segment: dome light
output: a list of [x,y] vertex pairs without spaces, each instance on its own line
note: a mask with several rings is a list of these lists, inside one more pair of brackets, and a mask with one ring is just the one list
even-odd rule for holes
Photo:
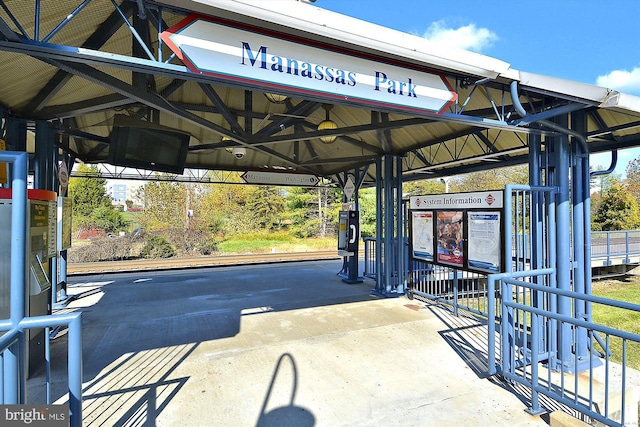
[[271,102],[276,104],[280,104],[284,103],[288,96],[279,94],[271,93],[264,93],[264,96]]
[[[330,111],[333,106],[325,104],[323,106],[324,110],[325,108],[326,116],[325,120],[320,123],[317,128],[318,131],[329,130],[337,129],[338,128],[337,124],[330,119]],[[331,144],[337,140],[337,136],[333,135],[325,136],[320,137],[321,142],[325,144]]]

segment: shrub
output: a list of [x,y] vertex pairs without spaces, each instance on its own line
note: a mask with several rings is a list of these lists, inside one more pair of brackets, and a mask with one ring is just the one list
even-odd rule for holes
[[147,241],[145,245],[142,249],[140,255],[143,258],[169,258],[175,256],[175,250],[167,240],[162,237],[158,236],[151,236]]
[[197,245],[197,251],[202,255],[209,255],[213,253],[218,251],[218,242],[213,239],[214,238],[210,238],[206,240]]
[[109,261],[114,261],[130,259],[132,256],[132,249],[133,245],[131,240],[127,237],[105,237],[94,239],[90,241],[82,243],[75,243],[68,251],[68,262],[86,262]]

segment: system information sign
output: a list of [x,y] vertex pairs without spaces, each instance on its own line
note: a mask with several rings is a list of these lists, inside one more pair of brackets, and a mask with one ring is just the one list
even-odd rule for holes
[[485,191],[481,192],[459,193],[449,193],[432,195],[414,196],[410,198],[410,209],[487,209],[491,208],[495,209],[499,209],[503,207],[503,195],[502,191]]
[[414,65],[397,63],[390,64],[371,55],[363,56],[357,52],[300,38],[293,39],[284,34],[223,19],[193,14],[161,34],[162,39],[192,72],[215,77],[232,83],[249,84],[267,90],[282,89],[303,94],[310,94],[328,97],[356,104],[379,107],[384,106],[403,111],[438,113],[443,111],[458,98],[443,74]]
[[412,258],[414,259],[481,273],[493,273],[503,271],[505,254],[502,242],[504,230],[503,194],[500,190],[482,192],[428,195],[412,197],[410,201],[411,237],[410,241]]

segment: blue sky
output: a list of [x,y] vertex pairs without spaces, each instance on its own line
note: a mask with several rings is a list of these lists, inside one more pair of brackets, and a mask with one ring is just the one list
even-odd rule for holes
[[[532,0],[528,1],[468,0],[442,0],[438,1],[420,0],[316,0],[316,6],[385,26],[484,54],[509,63],[514,69],[603,86],[640,96],[640,0]],[[628,162],[640,155],[640,149],[620,150],[616,172],[622,175]],[[608,167],[611,155],[607,153],[592,156],[592,164]]]

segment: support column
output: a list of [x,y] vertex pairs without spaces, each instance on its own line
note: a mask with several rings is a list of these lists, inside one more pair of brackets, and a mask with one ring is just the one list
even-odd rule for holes
[[[586,211],[585,206],[590,197],[589,178],[589,152],[583,152],[582,144],[575,140],[572,145],[574,156],[574,170],[572,171],[573,229],[572,228],[574,254],[576,265],[573,278],[573,291],[585,294],[587,289],[587,277],[590,281],[591,264],[590,249],[585,245],[590,239],[590,214]],[[578,328],[576,332],[575,355],[581,361],[588,361],[588,335],[586,329]],[[586,117],[584,112],[576,112],[571,114],[571,128],[582,135],[586,135]],[[578,300],[574,302],[575,317],[582,320],[588,320],[587,305],[584,300]]]
[[52,191],[57,191],[54,188],[54,182],[56,174],[54,163],[55,148],[54,141],[54,134],[48,123],[43,121],[36,122],[35,145],[34,170],[34,188]]
[[384,291],[383,272],[384,266],[382,257],[383,245],[383,208],[384,204],[383,185],[382,179],[383,173],[383,158],[379,156],[376,160],[376,224],[376,246],[375,250],[376,278],[375,293],[382,294]]
[[[557,274],[557,289],[571,291],[571,274],[573,261],[571,255],[571,228],[569,179],[570,161],[570,149],[567,135],[561,135],[554,138],[556,171],[555,177],[557,181],[558,193],[556,197],[556,216],[557,226],[556,230],[557,260],[556,266]],[[571,325],[563,324],[558,332],[559,344],[558,350],[559,361],[567,370],[573,366],[572,344],[573,344]],[[557,310],[558,314],[572,317],[571,303],[570,298],[561,296],[557,298],[558,303]],[[555,123],[567,129],[568,121],[566,116],[562,116],[555,119]]]
[[400,282],[403,258],[401,253],[404,249],[402,239],[402,224],[401,177],[401,162],[394,156],[386,155],[376,161],[377,180],[376,185],[377,195],[376,266],[376,288],[371,293],[386,297],[395,297],[403,294],[404,288]]
[[404,215],[402,199],[402,186],[403,182],[402,175],[402,157],[398,156],[395,159],[395,183],[396,209],[395,213],[396,223],[396,236],[397,258],[397,285],[396,292],[400,294],[404,293],[405,286],[406,264],[406,255],[407,255],[404,237],[403,227],[404,223]]

